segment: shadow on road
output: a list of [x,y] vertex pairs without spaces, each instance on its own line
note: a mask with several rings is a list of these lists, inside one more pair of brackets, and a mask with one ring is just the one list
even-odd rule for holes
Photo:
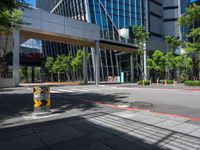
[[[73,95],[71,95],[67,93],[54,93],[52,94],[51,95],[51,109],[57,110],[54,112],[56,113],[60,113],[68,111],[74,109],[76,109],[80,111],[86,111],[91,109],[95,110],[95,108],[99,108],[100,106],[90,102],[88,101],[96,101],[106,103],[113,103],[111,104],[118,103],[127,103],[120,100],[120,99],[128,97],[125,95],[121,96],[121,94],[109,94],[89,93],[82,93],[84,94],[77,93],[73,93]],[[33,111],[33,104],[34,106],[33,99],[33,94],[21,94],[11,93],[7,93],[5,94],[0,94],[0,123],[4,122],[7,119],[15,118],[20,117],[24,115],[28,115],[32,113]]]

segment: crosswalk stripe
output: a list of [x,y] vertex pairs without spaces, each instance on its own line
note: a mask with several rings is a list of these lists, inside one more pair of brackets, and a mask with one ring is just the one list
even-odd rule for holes
[[50,90],[50,93],[63,93],[60,91]]
[[76,91],[81,91],[88,92],[90,90],[78,89],[72,89]]
[[71,93],[75,91],[64,89],[58,89],[58,91],[66,92],[70,92]]

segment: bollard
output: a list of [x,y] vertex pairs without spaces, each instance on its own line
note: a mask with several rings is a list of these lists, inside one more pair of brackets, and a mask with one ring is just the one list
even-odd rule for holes
[[159,86],[159,79],[157,79],[157,86]]
[[167,86],[167,80],[164,81],[164,86]]
[[42,86],[38,85],[40,86],[34,86],[33,91],[34,107],[34,112],[49,112],[50,108],[50,103],[51,105],[50,98],[50,87],[48,86]]
[[173,86],[176,86],[176,82],[177,81],[173,80]]
[[150,79],[150,86],[152,86],[152,83]]

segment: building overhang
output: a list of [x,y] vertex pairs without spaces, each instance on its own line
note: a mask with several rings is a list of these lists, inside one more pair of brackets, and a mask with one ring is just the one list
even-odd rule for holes
[[130,53],[136,53],[138,48],[136,45],[122,42],[112,40],[102,39],[100,41],[100,48],[103,49],[113,50],[118,51]]

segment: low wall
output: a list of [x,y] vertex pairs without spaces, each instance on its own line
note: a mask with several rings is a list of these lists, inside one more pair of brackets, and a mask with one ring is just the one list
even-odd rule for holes
[[0,88],[13,87],[15,87],[15,83],[13,78],[0,78]]

